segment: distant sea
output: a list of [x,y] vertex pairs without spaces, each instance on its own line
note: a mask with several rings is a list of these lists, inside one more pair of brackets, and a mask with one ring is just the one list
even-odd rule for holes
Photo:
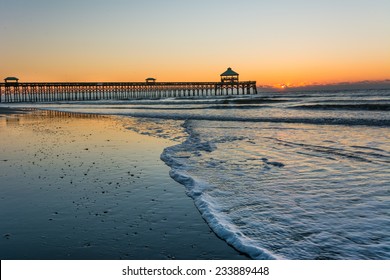
[[105,114],[122,116],[125,127],[140,133],[174,140],[178,144],[161,151],[161,159],[171,168],[170,176],[184,186],[205,220],[216,234],[238,250],[256,259],[390,259],[390,90],[362,90],[358,91],[329,91],[262,93],[258,95],[178,99],[121,101],[77,102],[32,105],[39,108],[81,113]]

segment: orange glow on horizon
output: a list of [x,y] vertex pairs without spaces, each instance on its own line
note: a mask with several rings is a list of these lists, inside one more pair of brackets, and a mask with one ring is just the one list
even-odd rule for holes
[[[96,70],[83,72],[81,71],[69,73],[57,73],[53,71],[49,73],[41,73],[26,71],[12,71],[8,72],[2,71],[0,79],[2,80],[6,77],[15,76],[19,78],[21,82],[142,82],[148,77],[154,77],[159,82],[216,82],[220,80],[220,74],[227,68],[218,68],[219,70],[215,69],[206,73],[198,72],[186,72],[178,70],[172,70],[168,73],[164,71],[149,71],[145,70],[137,72],[133,71],[114,71],[107,73]],[[343,72],[339,71],[334,71],[336,75],[331,75],[324,70],[319,73],[314,73],[314,71],[302,72],[295,75],[289,72],[272,73],[274,72],[267,73],[263,70],[258,72],[240,71],[232,68],[240,74],[240,81],[257,81],[257,85],[266,85],[278,88],[295,87],[301,87],[320,84],[330,84],[346,82],[375,81],[386,80],[390,79],[390,74],[376,73],[353,73],[353,70]],[[290,81],[286,83],[287,77]]]
[[329,55],[320,56],[308,54],[299,54],[299,57],[295,56],[266,57],[261,54],[247,54],[229,59],[224,59],[225,55],[221,53],[220,58],[208,60],[200,57],[180,56],[166,57],[151,56],[133,59],[132,57],[112,56],[106,56],[76,57],[72,59],[65,57],[56,58],[55,63],[49,59],[40,62],[39,57],[15,57],[4,61],[3,66],[0,70],[0,79],[10,76],[17,76],[21,82],[98,82],[142,82],[148,77],[154,77],[159,82],[215,82],[220,80],[220,74],[230,67],[239,74],[240,81],[256,81],[258,86],[271,86],[279,89],[282,84],[288,87],[300,87],[318,84],[330,84],[344,82],[356,82],[366,80],[372,80],[376,81],[390,79],[390,56],[384,59],[380,56],[367,55],[358,59],[352,56],[339,61]]

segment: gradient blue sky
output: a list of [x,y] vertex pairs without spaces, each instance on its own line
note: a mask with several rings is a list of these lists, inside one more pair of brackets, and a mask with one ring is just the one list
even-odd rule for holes
[[249,0],[199,0],[195,1],[177,0],[158,1],[154,0],[137,1],[113,0],[69,0],[65,1],[47,0],[0,0],[0,77],[17,76],[23,81],[140,81],[149,76],[154,76],[160,81],[215,81],[228,66],[239,72],[242,80],[257,80],[258,84],[277,85],[283,84],[300,85],[315,83],[331,83],[347,81],[390,79],[390,0],[329,0],[325,1]]

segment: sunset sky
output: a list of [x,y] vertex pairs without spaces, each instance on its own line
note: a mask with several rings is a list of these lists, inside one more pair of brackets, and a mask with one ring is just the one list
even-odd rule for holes
[[229,67],[238,72],[241,80],[256,80],[259,85],[282,85],[299,86],[303,84],[348,82],[367,80],[382,80],[390,78],[390,0],[384,0],[214,0],[146,0],[142,1],[116,0],[0,0],[0,77],[17,76],[22,81],[141,81],[150,76],[155,77],[159,81],[217,81],[220,74]]

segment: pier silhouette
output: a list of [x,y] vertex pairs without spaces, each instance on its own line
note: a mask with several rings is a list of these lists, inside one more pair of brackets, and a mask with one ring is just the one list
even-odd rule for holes
[[163,98],[182,98],[200,96],[213,96],[234,95],[257,94],[256,81],[239,81],[238,74],[228,67],[228,70],[221,74],[221,82],[157,82],[155,78],[147,78],[145,82],[19,82],[19,79],[15,77],[8,77],[0,85],[0,102],[8,103],[15,102],[38,102],[71,101],[106,100],[158,99]]

